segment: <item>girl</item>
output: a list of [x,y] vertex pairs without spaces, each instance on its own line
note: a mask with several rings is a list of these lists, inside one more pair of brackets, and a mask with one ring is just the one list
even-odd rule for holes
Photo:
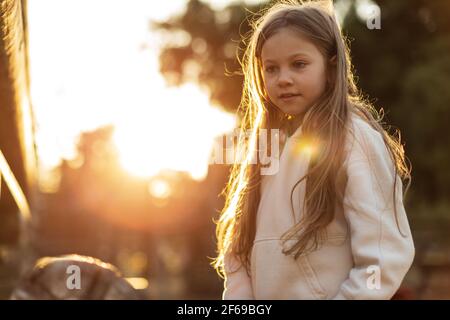
[[[348,50],[333,12],[331,1],[314,1],[298,3],[287,1],[273,5],[253,25],[253,31],[244,56],[243,67],[245,82],[241,107],[244,113],[241,129],[240,150],[245,154],[244,163],[234,164],[226,191],[225,206],[217,223],[218,255],[213,264],[216,270],[225,277],[224,299],[390,299],[399,287],[413,260],[415,250],[402,199],[403,189],[402,179],[410,181],[410,171],[405,161],[404,151],[399,139],[389,135],[382,127],[381,118],[371,105],[362,99],[354,82]],[[257,150],[258,135],[261,129],[280,129],[282,146],[278,173],[271,175],[261,175],[261,163],[250,162]],[[249,139],[242,138],[249,130]]]

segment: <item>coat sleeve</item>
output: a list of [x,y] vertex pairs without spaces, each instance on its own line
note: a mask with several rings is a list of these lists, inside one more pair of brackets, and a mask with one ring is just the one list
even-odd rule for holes
[[[347,279],[341,284],[340,289],[334,299],[390,299],[399,288],[403,279],[410,267],[414,258],[415,251],[412,236],[403,203],[402,183],[398,175],[395,175],[395,167],[382,138],[381,134],[371,128],[355,129],[355,137],[347,163],[348,180],[344,200],[344,213],[349,227],[353,260],[353,267],[350,271]],[[397,210],[397,217],[395,214],[393,197],[394,179],[396,179],[395,201]]]
[[254,300],[251,278],[247,273],[246,270],[235,256],[229,253],[225,254],[224,262],[225,278],[223,295],[222,296],[223,300]]

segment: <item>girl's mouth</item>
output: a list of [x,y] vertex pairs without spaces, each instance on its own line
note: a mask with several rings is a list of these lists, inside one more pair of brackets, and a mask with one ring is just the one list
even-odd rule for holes
[[280,99],[285,102],[289,102],[295,100],[298,96],[299,98],[300,94],[284,94],[279,96]]

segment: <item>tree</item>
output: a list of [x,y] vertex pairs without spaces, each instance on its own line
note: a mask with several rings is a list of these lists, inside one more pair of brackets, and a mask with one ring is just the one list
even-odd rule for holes
[[396,1],[378,0],[381,11],[381,30],[368,30],[365,22],[358,19],[354,5],[347,16],[344,28],[351,39],[352,60],[359,79],[359,86],[370,97],[376,97],[375,105],[386,110],[388,122],[393,124],[401,130],[403,139],[406,144],[406,152],[412,164],[413,187],[411,200],[445,201],[450,189],[450,152],[448,152],[449,138],[447,127],[450,119],[450,92],[447,87],[450,82],[450,23],[447,17],[450,7],[450,2],[443,0],[428,1],[422,0],[400,0]]
[[262,5],[253,6],[246,8],[239,4],[234,4],[220,11],[214,11],[209,5],[197,0],[190,0],[187,5],[186,11],[183,15],[173,17],[169,21],[161,23],[152,23],[152,29],[160,31],[166,31],[173,35],[177,34],[187,34],[188,42],[184,44],[169,44],[162,51],[160,57],[160,70],[170,84],[177,85],[189,81],[193,81],[206,88],[210,93],[211,102],[220,106],[229,111],[235,111],[240,103],[243,81],[243,76],[239,72],[240,68],[237,57],[241,58],[243,51],[239,44],[241,36],[249,32],[250,28],[247,19],[249,12],[257,11]]

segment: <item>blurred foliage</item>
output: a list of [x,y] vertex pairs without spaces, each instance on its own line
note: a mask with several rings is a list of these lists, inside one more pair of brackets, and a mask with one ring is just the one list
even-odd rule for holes
[[152,29],[169,33],[167,38],[172,39],[177,36],[189,40],[176,43],[170,42],[160,54],[160,70],[170,84],[179,85],[188,81],[193,81],[206,88],[210,93],[211,102],[220,106],[229,111],[235,111],[240,101],[243,79],[237,58],[241,59],[243,51],[239,47],[241,36],[247,34],[250,30],[247,19],[248,13],[257,11],[261,6],[244,7],[239,3],[231,5],[220,11],[214,11],[209,5],[197,0],[190,0],[187,5],[186,10],[182,15],[174,17],[165,22],[152,22]]
[[351,39],[352,58],[359,80],[359,85],[369,97],[376,97],[375,106],[384,108],[387,114],[386,119],[401,130],[407,155],[412,163],[413,175],[412,195],[408,199],[414,202],[425,201],[437,202],[446,200],[450,192],[450,161],[448,125],[450,118],[450,91],[448,90],[450,82],[450,21],[448,17],[450,10],[450,2],[446,0],[399,0],[395,1],[377,0],[381,10],[381,30],[368,30],[364,22],[358,20],[354,10],[350,11],[345,24],[345,30]]
[[[359,86],[367,97],[378,109],[383,108],[386,122],[400,129],[406,152],[412,164],[412,187],[407,199],[413,205],[421,201],[443,202],[450,193],[450,161],[448,125],[450,120],[450,23],[448,16],[450,12],[450,0],[398,0],[394,1],[382,0],[375,1],[381,9],[381,29],[368,29],[365,21],[358,17],[356,8],[360,2],[355,0],[336,0],[335,4],[348,4],[350,8],[343,23],[343,30],[350,42],[353,63]],[[247,18],[250,12],[255,12],[267,2],[251,7],[235,4],[216,12],[207,4],[196,0],[190,0],[185,13],[166,22],[154,24],[154,28],[163,32],[188,34],[190,41],[181,46],[169,44],[162,50],[160,58],[161,70],[170,83],[177,85],[192,80],[188,66],[196,63],[201,69],[197,82],[211,90],[211,101],[231,111],[235,110],[239,104],[242,88],[242,76],[230,76],[228,70],[239,71],[239,65],[236,58],[241,56],[244,43],[237,41],[250,30]],[[199,43],[204,50],[195,50]]]

